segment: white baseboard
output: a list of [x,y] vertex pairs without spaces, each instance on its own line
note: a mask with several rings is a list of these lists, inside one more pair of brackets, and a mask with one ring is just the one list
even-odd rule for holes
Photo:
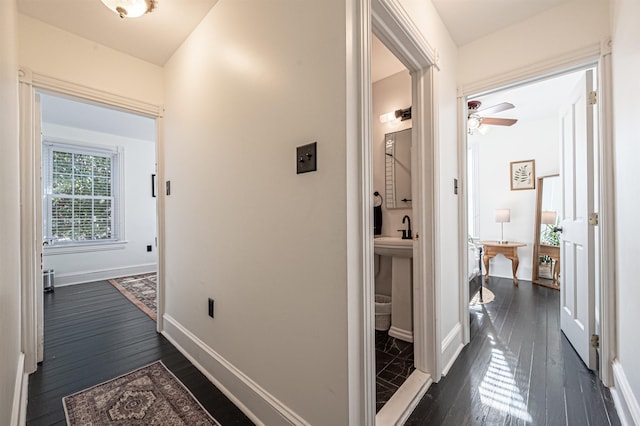
[[120,277],[141,274],[149,273],[157,271],[157,263],[151,263],[149,264],[145,264],[122,267],[100,269],[98,270],[82,271],[64,274],[55,273],[54,280],[54,284],[56,287],[105,280]]
[[640,406],[626,377],[621,363],[616,358],[612,365],[614,380],[614,388],[611,388],[611,392],[618,414],[623,425],[640,425]]
[[444,366],[442,372],[443,376],[447,375],[450,369],[464,346],[463,340],[462,327],[460,323],[457,323],[442,342],[441,360]]
[[20,426],[20,419],[26,418],[26,403],[23,403],[23,392],[27,385],[24,378],[27,377],[24,372],[25,355],[21,352],[19,355],[16,371],[16,377],[15,379],[10,426]]
[[384,426],[399,425],[403,425],[407,420],[417,405],[428,390],[433,381],[430,375],[418,370],[414,370],[413,372],[376,415],[375,424]]
[[299,425],[308,426],[307,422],[216,352],[169,315],[165,313],[163,335],[197,368],[214,384],[242,411],[257,425],[281,426]]
[[413,342],[413,332],[411,331],[402,329],[395,326],[391,326],[388,332],[389,336],[399,339],[406,342]]

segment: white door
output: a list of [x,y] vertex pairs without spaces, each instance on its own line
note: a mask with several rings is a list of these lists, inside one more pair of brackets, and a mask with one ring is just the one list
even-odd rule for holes
[[561,235],[561,259],[563,272],[560,289],[561,295],[561,329],[589,369],[596,369],[596,352],[590,341],[595,329],[594,228],[588,223],[589,214],[594,211],[593,141],[594,137],[594,107],[590,101],[590,94],[593,89],[593,71],[587,71],[573,91],[572,98],[560,116],[561,134],[561,159],[560,163],[563,194],[563,206],[560,225],[563,231]]

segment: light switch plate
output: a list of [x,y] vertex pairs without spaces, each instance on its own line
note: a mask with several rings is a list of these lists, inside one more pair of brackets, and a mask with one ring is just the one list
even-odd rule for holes
[[317,142],[313,142],[313,143],[302,146],[297,147],[296,152],[297,174],[305,173],[317,170]]

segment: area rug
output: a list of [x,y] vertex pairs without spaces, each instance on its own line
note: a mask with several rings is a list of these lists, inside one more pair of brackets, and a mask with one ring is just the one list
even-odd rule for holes
[[68,425],[161,425],[165,426],[182,425],[220,425],[198,402],[185,386],[163,365],[160,360],[152,364],[93,387],[63,398],[63,404]]
[[155,321],[157,321],[157,292],[156,288],[157,284],[157,277],[156,273],[145,274],[111,279],[107,280],[133,303]]
[[469,304],[471,306],[486,304],[491,302],[495,299],[495,295],[488,289],[487,288],[483,288],[483,297],[481,302],[480,300],[480,296],[479,291],[475,294]]

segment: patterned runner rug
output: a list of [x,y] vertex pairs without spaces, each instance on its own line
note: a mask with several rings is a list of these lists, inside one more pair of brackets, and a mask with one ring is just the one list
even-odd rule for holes
[[63,404],[68,425],[161,425],[165,426],[182,425],[220,425],[198,402],[185,386],[163,365],[160,360],[152,364],[93,387],[63,398]]
[[157,321],[157,304],[157,292],[156,288],[157,284],[157,277],[156,273],[145,274],[111,279],[107,280],[133,303],[155,321]]

